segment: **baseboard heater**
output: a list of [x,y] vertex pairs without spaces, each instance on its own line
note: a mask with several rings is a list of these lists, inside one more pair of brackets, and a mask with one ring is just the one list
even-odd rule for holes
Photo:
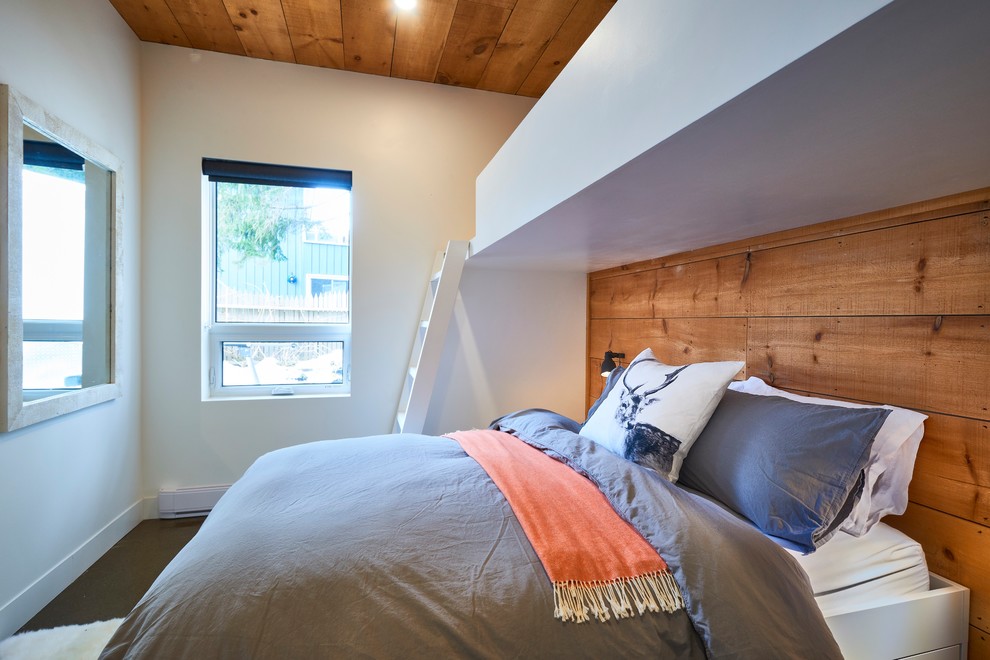
[[159,518],[166,519],[205,516],[209,513],[230,486],[225,485],[182,488],[170,490],[163,489],[159,491],[158,499],[159,509]]

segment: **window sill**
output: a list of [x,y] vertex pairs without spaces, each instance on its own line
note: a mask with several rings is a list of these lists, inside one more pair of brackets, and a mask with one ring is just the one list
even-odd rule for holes
[[268,394],[246,395],[216,395],[203,397],[201,401],[205,403],[220,402],[243,401],[271,401],[305,399],[331,399],[348,398],[352,395],[349,391],[344,393],[300,393],[288,395],[274,395]]

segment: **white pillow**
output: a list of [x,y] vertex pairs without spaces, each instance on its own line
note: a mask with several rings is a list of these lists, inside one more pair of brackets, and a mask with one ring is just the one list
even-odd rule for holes
[[770,386],[757,377],[751,377],[747,380],[730,384],[730,389],[755,395],[778,396],[801,402],[852,408],[871,408],[882,407],[891,411],[875,438],[865,472],[865,483],[861,497],[840,529],[854,536],[861,536],[868,531],[886,514],[900,515],[906,510],[908,499],[908,488],[912,476],[917,453],[924,431],[923,423],[927,416],[918,412],[888,405],[878,406],[858,404],[845,401],[797,395]]
[[626,458],[656,470],[671,482],[676,481],[684,457],[707,423],[731,379],[744,366],[744,362],[724,362],[698,363],[678,367],[666,365],[657,360],[650,349],[646,349],[629,364],[622,377],[580,430],[581,434]]

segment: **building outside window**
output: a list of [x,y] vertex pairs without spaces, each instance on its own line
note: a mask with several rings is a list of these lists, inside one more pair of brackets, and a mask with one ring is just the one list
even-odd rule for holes
[[204,159],[202,168],[209,181],[210,237],[210,306],[205,323],[207,397],[272,396],[291,394],[347,394],[350,382],[351,272],[351,172]]

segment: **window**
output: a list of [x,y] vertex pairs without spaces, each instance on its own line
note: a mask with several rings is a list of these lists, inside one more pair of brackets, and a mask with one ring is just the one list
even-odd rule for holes
[[303,240],[308,243],[318,243],[344,245],[349,244],[349,227],[337,227],[327,224],[322,224],[303,228]]
[[294,394],[348,394],[350,360],[351,172],[204,159],[202,169],[208,180],[210,263],[210,302],[206,322],[206,392],[208,397],[271,396]]
[[325,297],[336,296],[342,301],[347,300],[349,295],[349,278],[345,276],[318,274],[319,275],[310,274],[306,275],[306,290],[311,304],[317,307],[341,304],[333,300],[324,300]]
[[[23,395],[25,400],[31,400],[82,387],[84,355],[83,335],[86,227],[86,186],[85,159],[55,142],[25,139],[24,144],[24,161],[22,185],[22,237]],[[26,128],[25,133],[30,135],[35,132]]]
[[12,431],[120,397],[118,329],[122,282],[117,258],[121,254],[122,204],[120,163],[113,155],[33,101],[5,85],[0,85],[0,176],[4,192],[0,196],[0,315],[4,320],[4,332],[0,333],[0,432]]

